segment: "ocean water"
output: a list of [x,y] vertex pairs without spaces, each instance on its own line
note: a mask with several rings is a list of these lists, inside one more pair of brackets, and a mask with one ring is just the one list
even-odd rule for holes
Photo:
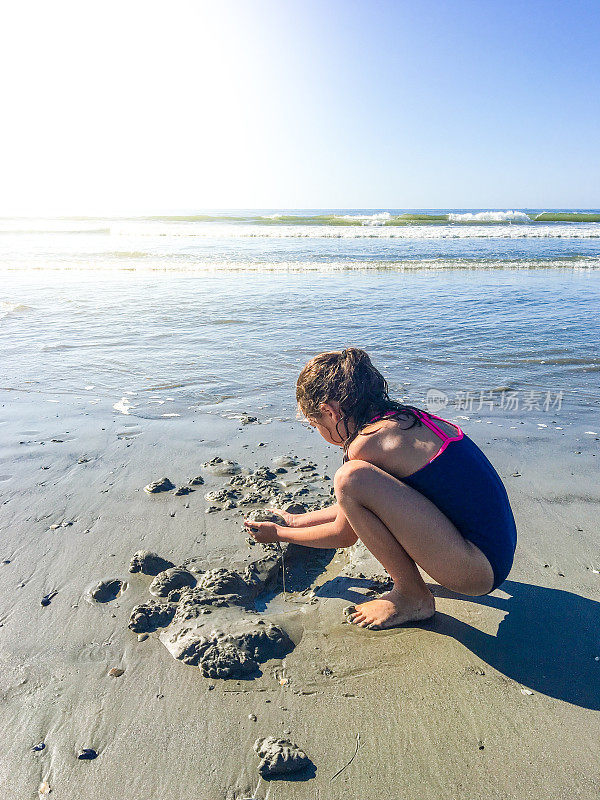
[[446,412],[446,416],[508,414],[560,421],[576,415],[597,414],[600,401],[600,211],[571,212],[542,210],[470,210],[357,210],[229,212],[136,218],[0,219],[0,387],[3,403],[16,397],[113,413],[169,419],[188,416],[200,409],[226,414],[245,411],[285,418],[295,416],[294,385],[300,367],[315,353],[351,345],[365,347],[388,378],[393,395]]

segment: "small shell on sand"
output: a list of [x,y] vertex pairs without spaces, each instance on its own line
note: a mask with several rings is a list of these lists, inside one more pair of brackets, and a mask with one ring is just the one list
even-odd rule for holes
[[56,594],[56,592],[51,592],[43,597],[40,602],[41,606],[45,607],[49,605],[52,599]]
[[122,676],[125,672],[125,670],[121,668],[111,668],[109,671],[108,675],[116,678]]
[[46,798],[51,793],[51,789],[48,783],[44,781],[45,782],[41,782],[38,791],[39,798]]
[[96,758],[99,754],[92,748],[82,748],[79,752],[77,756],[78,760],[92,760]]

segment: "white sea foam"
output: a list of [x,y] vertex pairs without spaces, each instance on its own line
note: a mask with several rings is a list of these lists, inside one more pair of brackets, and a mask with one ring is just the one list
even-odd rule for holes
[[336,216],[335,219],[340,219],[354,221],[360,221],[362,226],[378,226],[383,225],[388,221],[392,219],[392,215],[388,212],[383,212],[370,215],[346,215]]
[[[170,238],[195,240],[200,239],[230,240],[241,239],[398,239],[407,240],[469,239],[574,238],[600,238],[600,223],[532,223],[531,219],[521,212],[480,212],[486,215],[500,215],[515,214],[514,218],[505,217],[503,221],[512,224],[498,225],[485,225],[480,223],[502,220],[477,218],[481,215],[451,215],[462,218],[433,225],[412,224],[398,225],[385,225],[385,220],[362,219],[354,218],[362,224],[345,226],[323,225],[241,223],[228,225],[208,222],[193,223],[139,222],[122,222],[110,224],[111,237],[158,238],[157,245],[164,246]],[[134,254],[124,253],[128,261],[137,260]],[[115,250],[123,250],[123,245],[115,245]]]
[[119,401],[113,405],[113,409],[127,415],[129,414],[131,410],[137,408],[137,406],[131,403],[131,401],[126,397],[122,397],[120,401]]
[[474,213],[449,213],[448,218],[450,222],[477,222],[481,223],[486,222],[510,222],[531,223],[531,218],[522,211],[508,210],[506,211],[485,211]]

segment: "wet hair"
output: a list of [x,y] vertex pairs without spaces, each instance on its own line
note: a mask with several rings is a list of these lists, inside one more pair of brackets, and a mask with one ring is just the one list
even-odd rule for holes
[[[421,425],[418,408],[392,400],[389,396],[387,382],[381,373],[375,368],[366,352],[358,348],[348,348],[342,351],[325,352],[314,357],[304,366],[297,380],[296,395],[299,410],[307,419],[318,419],[322,416],[321,404],[333,401],[339,402],[342,416],[336,426],[336,431],[342,440],[345,454],[351,442],[374,416],[392,411],[391,419],[406,415],[412,416],[411,428],[414,424]],[[354,428],[351,432],[348,423],[352,417]],[[345,434],[339,430],[343,423]]]

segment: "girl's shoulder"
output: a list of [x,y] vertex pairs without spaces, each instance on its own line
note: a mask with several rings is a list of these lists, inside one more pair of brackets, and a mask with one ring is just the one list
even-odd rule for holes
[[407,431],[391,420],[382,420],[366,425],[357,435],[348,448],[348,460],[358,459],[374,463],[384,461],[391,451],[398,452],[407,441]]

